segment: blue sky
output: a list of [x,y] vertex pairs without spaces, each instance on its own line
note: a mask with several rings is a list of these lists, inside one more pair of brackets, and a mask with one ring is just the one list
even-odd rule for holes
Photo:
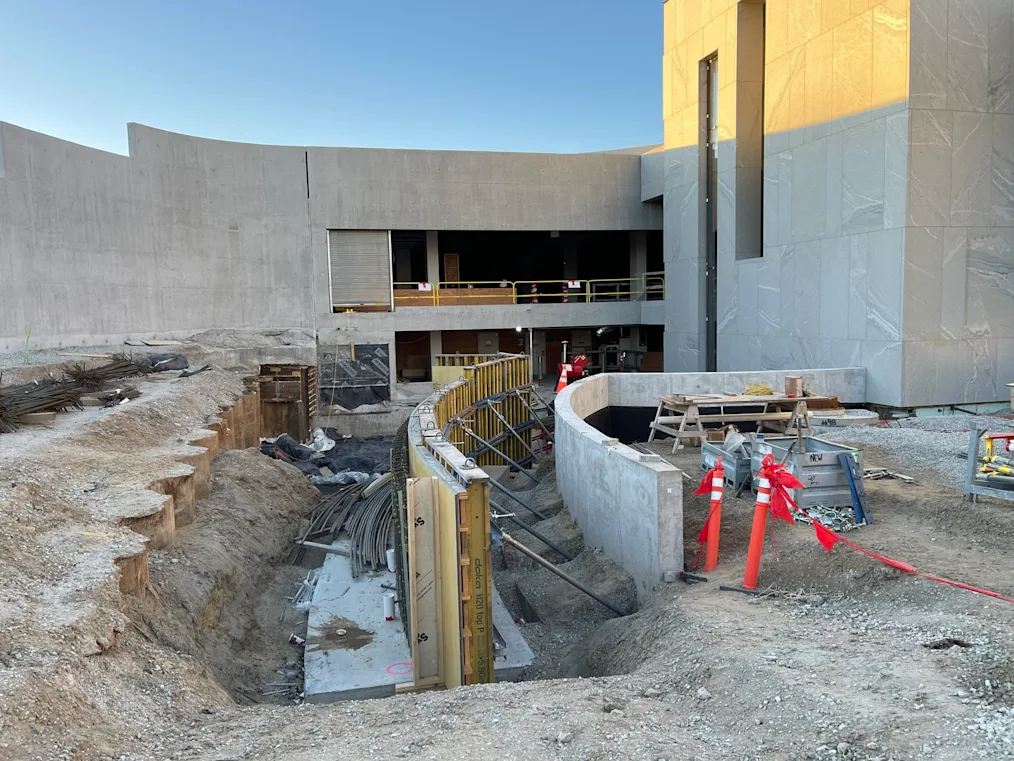
[[591,151],[661,142],[661,0],[516,0],[509,2],[474,0],[333,0],[329,2],[239,0],[0,0],[0,120],[102,149],[126,153],[126,123],[132,121],[174,131],[227,140],[285,144],[535,151]]

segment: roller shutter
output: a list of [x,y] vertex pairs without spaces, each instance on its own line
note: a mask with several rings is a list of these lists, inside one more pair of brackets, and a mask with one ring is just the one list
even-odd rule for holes
[[334,307],[381,306],[391,307],[391,256],[389,231],[361,230],[329,230],[327,235],[332,303]]

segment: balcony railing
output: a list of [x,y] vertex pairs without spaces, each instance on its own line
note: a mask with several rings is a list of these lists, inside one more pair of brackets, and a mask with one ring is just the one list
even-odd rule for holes
[[641,300],[664,300],[664,272],[650,272],[637,277],[627,278],[608,278],[587,280],[461,281],[442,281],[437,283],[417,282],[394,282],[394,307],[429,306],[467,306],[560,303],[584,303]]

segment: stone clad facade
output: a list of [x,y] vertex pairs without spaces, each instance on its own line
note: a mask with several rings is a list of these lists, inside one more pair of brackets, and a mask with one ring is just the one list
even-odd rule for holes
[[[664,4],[663,103],[665,145],[642,158],[642,197],[663,197],[667,281],[666,370],[707,370],[709,357],[717,370],[867,366],[869,401],[888,405],[925,406],[1004,400],[1014,374],[1014,126],[1011,93],[1012,0],[711,0],[667,0]],[[708,148],[709,60],[717,59],[717,158],[714,181],[717,230],[711,240]],[[714,262],[714,295],[709,309],[707,262]]]

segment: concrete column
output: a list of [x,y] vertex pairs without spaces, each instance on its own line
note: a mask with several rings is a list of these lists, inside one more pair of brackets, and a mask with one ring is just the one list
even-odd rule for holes
[[435,363],[435,357],[440,354],[442,354],[442,331],[437,330],[435,331],[430,331],[430,347],[431,365]]
[[388,345],[389,349],[389,380],[392,400],[394,399],[398,382],[397,374],[396,351],[396,341],[392,339]]
[[439,281],[440,273],[440,261],[438,235],[438,231],[426,231],[426,258],[427,262],[426,279],[429,282],[434,284]]
[[545,373],[545,331],[535,330],[532,335],[532,351],[533,373],[537,380],[541,380]]
[[629,270],[631,278],[642,278],[641,280],[632,280],[629,290],[641,292],[636,296],[631,296],[632,300],[643,300],[645,296],[643,289],[644,283],[643,276],[647,269],[647,244],[645,231],[630,231],[630,263]]
[[436,330],[438,331],[429,331],[430,339],[430,357],[431,381],[433,377],[433,372],[432,368],[436,366],[436,356],[442,353],[442,331]]

